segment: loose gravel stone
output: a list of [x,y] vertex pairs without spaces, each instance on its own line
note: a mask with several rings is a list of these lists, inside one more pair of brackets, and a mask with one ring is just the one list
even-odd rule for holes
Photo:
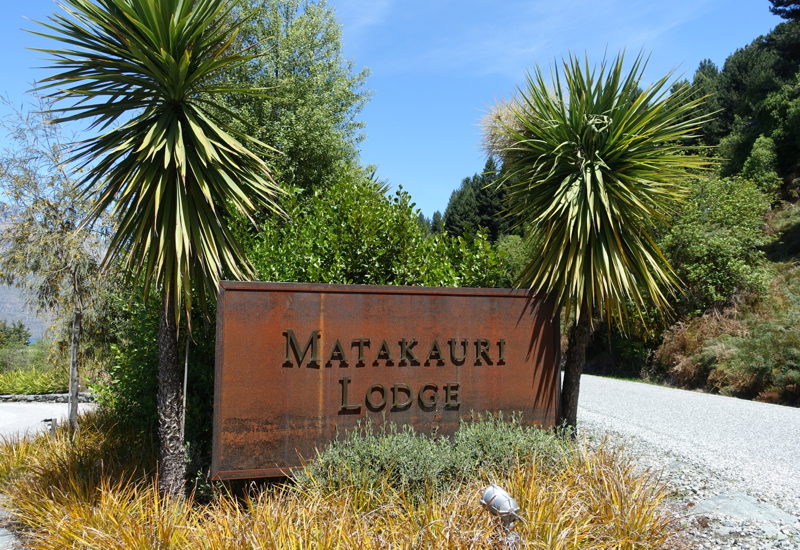
[[[741,420],[733,413],[728,423],[719,409],[743,410],[752,416],[753,425],[762,425],[777,416],[785,422],[800,414],[797,409],[759,408],[761,404],[694,393],[642,384],[583,376],[579,409],[579,431],[592,440],[607,436],[627,450],[640,467],[660,476],[672,491],[669,507],[681,523],[695,548],[714,549],[800,549],[800,479],[790,474],[800,467],[800,453],[771,463],[770,447],[782,449],[800,444],[798,440],[785,441],[799,426],[783,424],[782,430],[767,430],[752,435],[757,441],[748,443],[762,446],[761,453],[742,453],[738,437],[752,434],[737,432]],[[708,448],[721,449],[730,448],[729,455],[709,460]],[[696,414],[687,419],[684,397]],[[717,441],[693,441],[698,438],[712,438],[715,433]],[[647,424],[643,420],[659,418]],[[620,407],[621,401],[626,403],[623,411]]]

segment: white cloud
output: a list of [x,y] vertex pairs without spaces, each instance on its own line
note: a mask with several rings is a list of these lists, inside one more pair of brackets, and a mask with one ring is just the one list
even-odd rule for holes
[[715,0],[673,0],[665,3],[648,0],[573,0],[551,1],[509,0],[490,2],[483,0],[430,0],[426,2],[407,0],[397,5],[389,0],[363,3],[356,0],[346,0],[338,3],[347,38],[356,37],[356,48],[365,50],[372,59],[367,60],[357,53],[359,60],[390,74],[450,71],[477,75],[500,74],[513,77],[538,62],[544,66],[557,55],[588,52],[593,56],[601,55],[605,47],[611,55],[625,47],[632,53],[657,47],[660,40],[671,31],[709,11]]
[[385,22],[392,8],[393,0],[333,0],[332,4],[335,8],[338,16],[340,20],[346,22],[346,32],[350,35],[360,35],[366,31],[371,27],[380,26]]

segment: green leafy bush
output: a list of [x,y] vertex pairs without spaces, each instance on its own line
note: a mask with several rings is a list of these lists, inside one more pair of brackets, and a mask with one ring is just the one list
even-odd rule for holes
[[387,195],[386,186],[358,167],[350,167],[337,183],[308,197],[297,192],[282,204],[289,218],[270,217],[261,223],[258,231],[254,231],[247,221],[240,221],[238,236],[263,281],[301,282],[353,284],[491,287],[510,286],[506,265],[483,231],[474,236],[450,237],[444,234],[427,236],[419,221],[409,194],[400,189],[392,196]]
[[800,267],[790,262],[773,265],[777,272],[772,280],[769,295],[757,304],[713,312],[677,323],[665,333],[663,342],[655,354],[655,362],[671,383],[682,387],[693,388],[697,387],[727,395],[775,403],[800,405],[800,277]]
[[681,387],[706,387],[720,357],[727,356],[729,349],[715,340],[727,334],[736,335],[746,331],[738,321],[728,318],[727,310],[736,311],[745,304],[755,304],[768,296],[774,273],[765,251],[775,239],[763,216],[770,211],[771,195],[762,192],[754,180],[736,178],[701,178],[690,182],[690,193],[682,207],[660,231],[659,245],[684,285],[675,305],[675,312],[680,322],[669,327],[674,320],[660,318],[651,311],[629,308],[628,312],[633,322],[627,334],[609,333],[605,324],[594,334],[592,347],[587,351],[587,372],[670,381]]
[[688,200],[676,217],[661,243],[662,249],[684,284],[685,294],[678,313],[697,314],[714,307],[719,307],[741,298],[763,296],[767,293],[770,276],[761,247],[771,242],[772,238],[767,235],[764,215],[769,208],[770,200],[752,181],[740,178],[694,180]]
[[744,334],[724,335],[707,343],[706,350],[720,350],[713,354],[708,382],[709,388],[725,394],[771,402],[800,405],[800,293],[800,266],[789,264],[776,266],[779,272],[775,277],[769,298],[751,311],[747,311],[743,317],[748,331]]
[[297,478],[297,483],[320,485],[334,491],[353,486],[366,489],[378,489],[387,480],[392,487],[420,498],[441,491],[455,483],[464,482],[476,477],[482,468],[506,473],[522,460],[536,455],[546,467],[559,465],[569,457],[572,447],[567,438],[559,437],[550,431],[522,426],[517,417],[508,418],[478,415],[463,423],[452,438],[416,432],[408,426],[400,428],[390,423],[379,428],[368,424],[362,425],[330,444]]
[[743,165],[742,176],[746,179],[753,181],[762,192],[769,193],[774,193],[783,182],[776,172],[777,166],[777,156],[775,152],[775,146],[774,141],[770,138],[762,135],[757,138],[752,147],[750,155]]
[[[113,356],[108,364],[102,381],[91,387],[100,406],[116,417],[124,419],[129,427],[155,439],[158,422],[157,403],[158,379],[158,331],[160,296],[152,294],[146,308],[142,301],[140,291],[132,299],[123,293],[111,297],[113,314],[109,319],[107,330],[116,343],[112,344]],[[215,336],[214,310],[209,311],[210,318],[206,318],[197,306],[193,310],[193,322],[189,348],[185,440],[187,444],[187,458],[192,460],[187,472],[193,476],[210,462]],[[184,318],[180,330],[180,362],[184,364],[187,332]]]

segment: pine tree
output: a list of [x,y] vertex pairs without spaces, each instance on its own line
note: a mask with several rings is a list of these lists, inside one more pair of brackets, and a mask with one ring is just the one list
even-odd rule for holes
[[432,232],[435,234],[440,234],[444,232],[444,226],[443,217],[441,212],[437,210],[433,215],[431,225]]
[[452,236],[460,236],[466,231],[471,232],[478,228],[477,204],[475,193],[476,185],[472,182],[477,177],[477,173],[473,178],[463,178],[460,188],[453,191],[444,214],[444,227],[447,233]]
[[769,9],[771,13],[779,16],[784,19],[793,20],[800,20],[800,1],[794,0],[769,0],[772,5]]
[[504,202],[507,192],[505,186],[499,186],[495,185],[499,172],[495,161],[491,156],[487,161],[481,174],[475,174],[470,178],[464,178],[460,188],[453,192],[444,215],[444,228],[451,236],[461,236],[466,229],[473,233],[480,227],[487,228],[492,243],[509,230],[509,219],[504,216]]

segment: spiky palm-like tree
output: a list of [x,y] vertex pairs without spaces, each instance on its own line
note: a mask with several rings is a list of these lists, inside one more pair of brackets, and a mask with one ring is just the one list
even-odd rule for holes
[[676,278],[652,237],[653,221],[664,219],[685,194],[683,183],[691,170],[702,170],[709,162],[680,144],[705,120],[691,114],[701,100],[668,95],[671,72],[642,91],[640,85],[647,61],[640,54],[626,72],[622,54],[596,68],[572,55],[551,71],[551,86],[538,66],[515,98],[491,112],[484,122],[484,141],[490,153],[501,156],[510,188],[509,209],[542,247],[521,275],[521,284],[553,297],[559,312],[563,306],[575,323],[570,331],[561,404],[561,418],[574,427],[576,423],[579,384],[595,310],[624,327],[628,321],[628,303],[640,309],[653,306],[663,313],[668,312]]
[[182,309],[188,317],[194,289],[202,304],[215,298],[221,274],[244,279],[252,271],[225,220],[236,211],[247,214],[263,207],[274,209],[277,190],[265,161],[252,151],[267,147],[233,129],[222,117],[235,117],[233,113],[222,113],[214,99],[217,94],[254,91],[233,89],[215,82],[215,74],[252,58],[229,50],[238,30],[234,18],[236,2],[225,0],[62,0],[66,14],[54,14],[40,34],[62,43],[59,49],[41,49],[53,56],[51,68],[60,71],[43,80],[39,89],[52,90],[49,97],[66,101],[59,122],[86,120],[99,135],[79,143],[73,161],[86,172],[81,182],[85,192],[97,198],[89,216],[91,220],[110,208],[119,225],[110,242],[106,262],[122,257],[130,283],[142,282],[146,296],[154,288],[163,294],[159,330],[159,391],[160,484],[162,493],[180,494],[183,487],[182,379],[177,347],[178,325]]

